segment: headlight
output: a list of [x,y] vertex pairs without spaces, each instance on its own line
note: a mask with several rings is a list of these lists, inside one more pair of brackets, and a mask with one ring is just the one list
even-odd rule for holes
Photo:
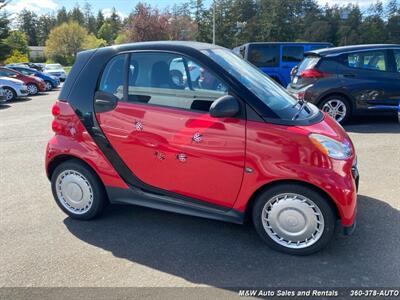
[[322,152],[332,158],[337,159],[345,159],[349,158],[352,154],[352,149],[351,145],[347,142],[343,143],[321,134],[310,134],[309,137],[312,143]]

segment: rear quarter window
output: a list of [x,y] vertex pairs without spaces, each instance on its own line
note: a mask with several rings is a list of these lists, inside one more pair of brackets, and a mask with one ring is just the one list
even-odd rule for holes
[[303,60],[304,54],[304,47],[302,46],[283,46],[282,49],[282,61],[285,62],[299,62]]
[[259,45],[255,44],[250,46],[249,49],[248,59],[250,62],[258,67],[275,67],[279,66],[279,59],[280,53],[279,46],[277,45]]

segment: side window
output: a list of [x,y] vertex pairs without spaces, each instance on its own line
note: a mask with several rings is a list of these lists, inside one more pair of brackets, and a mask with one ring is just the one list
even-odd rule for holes
[[100,82],[98,90],[104,92],[115,95],[121,100],[123,96],[124,69],[125,55],[118,55],[110,60],[107,64],[103,72]]
[[177,54],[151,52],[153,53],[132,53],[131,57],[129,78],[128,97],[128,102],[137,102],[169,107],[198,111],[208,111],[213,101],[227,93],[227,89],[208,69],[201,66],[197,63],[187,58]]
[[258,67],[275,67],[279,65],[279,46],[277,45],[271,45],[255,44],[250,46],[248,60],[252,63]]
[[302,46],[283,46],[282,49],[282,61],[287,62],[301,62],[304,56],[304,47]]
[[351,53],[347,55],[347,63],[348,67],[366,69],[370,70],[385,71],[387,70],[387,64],[384,51],[366,51],[362,52],[356,53]]
[[395,49],[393,53],[394,53],[395,63],[396,63],[395,67],[398,73],[399,72],[400,74],[400,49]]

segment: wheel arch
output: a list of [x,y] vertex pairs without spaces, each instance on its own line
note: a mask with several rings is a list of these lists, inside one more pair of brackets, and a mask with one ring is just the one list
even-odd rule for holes
[[3,85],[2,87],[3,89],[7,88],[11,90],[16,98],[17,96],[18,98],[18,95],[16,91],[13,87],[7,85]]
[[329,194],[319,187],[308,182],[303,181],[299,180],[289,179],[282,179],[267,183],[261,186],[253,193],[248,202],[246,207],[245,214],[245,218],[247,219],[251,218],[252,209],[258,196],[263,192],[274,187],[284,184],[289,184],[300,185],[311,189],[315,191],[327,199],[329,199],[328,203],[332,207],[335,214],[336,219],[340,219],[341,217],[339,210],[337,206],[332,198]]
[[74,160],[79,162],[89,168],[98,178],[103,185],[104,187],[104,184],[100,177],[95,170],[89,163],[82,159],[76,156],[68,154],[62,154],[55,156],[48,164],[46,170],[48,179],[51,180],[52,174],[53,174],[55,169],[61,164],[65,162],[70,160]]
[[355,106],[352,100],[352,97],[345,92],[341,91],[331,91],[329,92],[324,94],[320,96],[321,97],[317,100],[316,105],[319,107],[320,104],[329,97],[334,96],[338,96],[342,97],[346,99],[350,107],[350,114],[352,114],[354,112],[355,108]]

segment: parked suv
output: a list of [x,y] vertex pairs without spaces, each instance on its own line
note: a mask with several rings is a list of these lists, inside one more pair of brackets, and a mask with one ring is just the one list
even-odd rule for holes
[[[275,249],[295,254],[308,254],[319,250],[327,244],[334,232],[336,220],[340,219],[346,233],[350,233],[355,225],[358,173],[353,143],[340,125],[313,105],[296,100],[282,88],[256,68],[227,49],[213,45],[193,42],[147,42],[100,48],[79,53],[57,101],[52,108],[54,137],[48,142],[46,154],[46,170],[56,202],[65,213],[76,219],[90,219],[100,215],[108,202],[140,205],[175,212],[242,224],[246,218],[251,219],[262,239]],[[202,80],[192,79],[188,65],[195,66],[202,70]],[[179,69],[185,73],[179,83],[173,79]],[[184,65],[177,68],[178,59]]]
[[349,119],[352,115],[379,114],[396,114],[398,104],[400,100],[400,45],[358,45],[317,50],[306,53],[306,57],[298,67],[293,70],[291,83],[288,87],[288,91],[297,97],[301,97],[313,103],[341,123]]
[[262,42],[256,42],[254,43],[248,43],[233,49],[234,52],[258,67],[272,78],[278,83],[285,87],[290,83],[290,73],[291,69],[302,61],[305,53],[307,51],[323,48],[331,47],[332,43],[310,43],[306,42],[302,43]]
[[4,67],[0,67],[0,77],[8,77],[12,79],[16,79],[22,81],[27,87],[27,88],[29,95],[35,95],[39,93],[39,92],[43,92],[46,91],[46,86],[44,80],[41,79],[34,76],[28,76],[21,73],[12,69]]

